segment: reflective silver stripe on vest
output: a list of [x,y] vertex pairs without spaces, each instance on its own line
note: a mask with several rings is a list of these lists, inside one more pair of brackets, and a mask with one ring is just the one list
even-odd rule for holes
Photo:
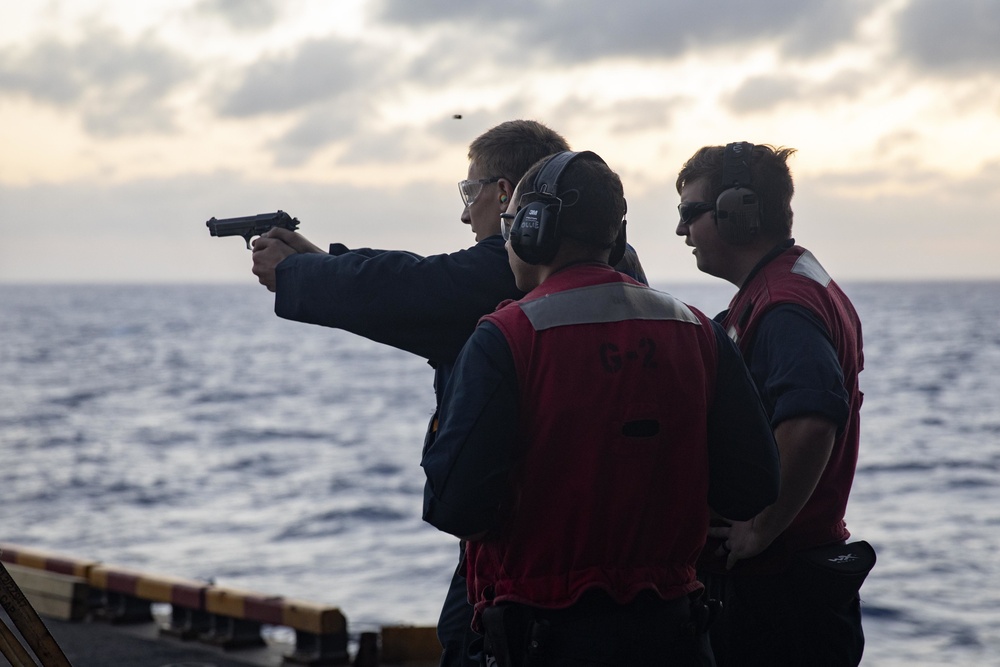
[[791,272],[811,279],[825,287],[827,287],[832,280],[830,276],[810,251],[806,250],[802,254],[796,261],[792,267]]
[[536,331],[562,326],[580,324],[614,322],[633,319],[650,320],[672,320],[700,324],[700,321],[686,305],[669,294],[641,286],[624,283],[608,283],[563,291],[518,304]]

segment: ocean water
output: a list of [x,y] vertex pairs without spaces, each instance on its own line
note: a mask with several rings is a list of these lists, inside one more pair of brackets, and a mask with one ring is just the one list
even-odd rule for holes
[[[423,474],[418,465],[424,427],[433,405],[430,367],[417,357],[338,331],[279,320],[272,313],[272,296],[257,285],[191,286],[6,286],[0,294],[0,539],[164,574],[215,580],[219,584],[340,606],[353,633],[387,623],[433,624],[457,558],[457,541],[420,521]],[[862,590],[867,646],[864,665],[1000,665],[1000,310],[1000,282],[845,284],[864,321],[866,361],[861,456],[847,521],[855,537],[870,541],[880,561]],[[724,284],[659,286],[711,314],[725,306],[733,290]]]

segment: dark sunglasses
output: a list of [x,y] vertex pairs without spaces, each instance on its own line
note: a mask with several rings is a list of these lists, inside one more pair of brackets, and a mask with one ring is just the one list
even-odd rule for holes
[[677,206],[680,217],[680,223],[686,225],[690,224],[693,220],[702,214],[709,211],[714,211],[716,206],[715,202],[682,202]]

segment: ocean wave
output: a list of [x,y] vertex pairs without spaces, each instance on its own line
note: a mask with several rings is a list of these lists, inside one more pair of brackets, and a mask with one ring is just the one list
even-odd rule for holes
[[[33,286],[0,293],[4,354],[0,355],[0,498],[2,539],[183,577],[213,577],[237,587],[336,604],[356,623],[434,623],[458,558],[457,540],[421,522],[423,475],[419,463],[424,427],[434,403],[431,370],[423,360],[345,333],[283,321],[273,315],[273,298],[258,286]],[[994,557],[1000,548],[1000,337],[996,332],[996,283],[846,285],[866,326],[861,451],[847,521],[855,539],[868,539],[878,549],[879,562],[861,591],[868,643],[865,665],[990,664],[1000,652],[1000,561]],[[724,305],[732,294],[727,286],[698,286],[687,296],[681,288],[668,290],[696,306],[714,299]]]

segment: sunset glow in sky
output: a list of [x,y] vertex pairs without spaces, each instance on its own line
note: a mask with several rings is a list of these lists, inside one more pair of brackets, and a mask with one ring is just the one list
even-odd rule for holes
[[50,0],[5,5],[0,15],[0,213],[7,242],[0,253],[0,282],[252,282],[248,253],[240,240],[209,238],[206,219],[284,210],[301,220],[301,231],[314,242],[444,253],[473,244],[454,184],[466,175],[468,142],[497,123],[514,118],[536,118],[561,132],[576,150],[596,150],[622,175],[629,204],[629,234],[653,282],[703,280],[682,240],[675,236],[676,172],[700,146],[740,140],[795,147],[795,234],[839,280],[1000,278],[1000,39],[1000,3],[993,0],[763,0],[750,4],[736,2],[515,0],[505,3],[392,0]]

